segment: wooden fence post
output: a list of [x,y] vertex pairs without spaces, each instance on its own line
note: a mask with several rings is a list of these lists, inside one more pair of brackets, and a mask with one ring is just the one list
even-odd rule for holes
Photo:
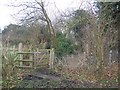
[[[32,61],[35,61],[33,60],[34,56],[33,58],[34,54],[35,53],[31,54],[30,53],[29,59]],[[33,67],[34,67],[33,64],[33,62],[31,63],[30,61],[30,66]]]
[[53,47],[50,51],[50,55],[49,68],[52,69],[53,68],[54,58],[54,51]]
[[15,44],[13,47],[13,53],[15,53]]
[[39,50],[38,47],[36,52],[38,52],[34,54],[34,62],[33,60],[34,65],[34,69],[36,69],[37,64],[38,60],[38,56],[40,56],[38,54]]
[[[22,43],[19,43],[19,52],[22,52]],[[23,56],[24,55],[20,54],[20,60],[23,60]],[[20,62],[20,66],[22,66],[22,62]]]

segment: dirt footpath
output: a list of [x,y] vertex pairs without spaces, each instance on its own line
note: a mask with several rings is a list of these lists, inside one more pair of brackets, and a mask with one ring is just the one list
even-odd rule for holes
[[66,79],[59,74],[54,72],[55,71],[52,71],[44,68],[42,69],[41,69],[34,71],[30,74],[23,77],[23,80],[15,87],[20,88],[89,88],[87,87],[92,88],[96,86],[91,84],[92,83],[85,82],[71,81],[73,80]]

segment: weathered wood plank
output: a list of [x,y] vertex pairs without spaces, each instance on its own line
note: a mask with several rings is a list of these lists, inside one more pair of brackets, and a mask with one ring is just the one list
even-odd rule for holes
[[32,68],[34,67],[28,66],[17,66],[17,68]]
[[33,62],[33,60],[25,59],[21,60],[16,60],[19,62]]
[[47,52],[17,52],[17,54],[45,54],[46,53],[47,55]]

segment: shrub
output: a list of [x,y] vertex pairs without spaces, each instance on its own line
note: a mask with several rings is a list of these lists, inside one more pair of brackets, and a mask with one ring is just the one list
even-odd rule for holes
[[68,38],[66,38],[65,34],[64,34],[60,32],[59,31],[56,35],[56,46],[55,53],[57,57],[60,57],[71,54],[74,52],[74,47],[72,41]]

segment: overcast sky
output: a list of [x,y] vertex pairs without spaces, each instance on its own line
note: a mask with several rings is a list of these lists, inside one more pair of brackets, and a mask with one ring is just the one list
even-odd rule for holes
[[[11,1],[13,0],[0,0],[0,28],[3,29],[4,27],[5,26],[10,24],[11,23],[15,23],[18,21],[14,21],[16,20],[10,15],[14,15],[12,14],[18,11],[17,10],[7,6],[10,2]],[[74,8],[74,9],[79,7],[83,1],[84,1],[83,6],[82,4],[83,8],[87,7],[88,4],[85,3],[85,1],[91,2],[92,0],[49,0],[51,2],[50,5],[52,6],[53,3],[53,1],[55,2],[56,6],[61,12],[67,10],[65,9],[73,8]],[[49,13],[50,13],[54,12],[50,10]],[[24,0],[19,0],[22,1],[26,1]],[[52,7],[50,7],[52,8],[54,7]]]

